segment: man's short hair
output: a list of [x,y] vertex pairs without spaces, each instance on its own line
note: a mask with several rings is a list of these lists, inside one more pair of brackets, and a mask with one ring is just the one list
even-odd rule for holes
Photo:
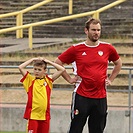
[[98,24],[98,22],[101,26],[102,25],[100,20],[98,19],[93,18],[89,18],[85,23],[85,28],[89,29],[90,28],[90,24]]

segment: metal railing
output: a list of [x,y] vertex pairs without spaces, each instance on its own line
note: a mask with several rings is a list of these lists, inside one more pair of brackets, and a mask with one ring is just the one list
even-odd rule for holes
[[[126,1],[127,0],[117,0],[114,2],[101,8],[97,10],[92,11],[78,14],[66,16],[62,17],[49,20],[47,20],[39,22],[27,24],[23,25],[23,14],[34,9],[39,7],[52,1],[54,0],[46,0],[44,1],[32,6],[20,11],[4,14],[1,14],[0,17],[1,18],[13,16],[16,16],[16,26],[14,27],[2,29],[0,30],[0,34],[12,31],[16,31],[16,38],[23,38],[23,29],[27,28],[28,29],[29,41],[29,48],[32,49],[33,41],[33,36],[32,38],[33,31],[33,27],[49,24],[73,19],[83,17],[90,15],[91,15],[95,18],[99,18],[99,14],[104,11],[113,7],[122,3]],[[69,0],[69,14],[72,14],[73,4],[73,0]]]
[[[10,13],[2,14],[1,13],[0,18],[3,18],[7,17],[16,16],[16,26],[22,26],[23,24],[23,14],[33,10],[40,7],[41,6],[45,5],[55,0],[45,0],[43,1],[38,3],[34,5],[19,11],[14,12]],[[22,28],[18,30],[16,30],[16,38],[23,38],[23,28]],[[69,14],[72,14],[73,2],[73,0],[69,0]]]
[[[125,70],[128,71],[128,90],[118,90],[112,89],[114,90],[108,90],[110,91],[123,92],[127,92],[128,94],[128,107],[130,111],[132,107],[131,102],[131,93],[133,92],[132,88],[133,90],[132,85],[133,84],[132,81],[133,72],[132,74],[133,68],[133,67],[122,67],[121,70]],[[12,66],[0,65],[0,68],[7,69],[18,69],[18,66]],[[50,74],[52,73],[51,70],[56,68],[52,67],[54,66],[47,66],[47,73]],[[67,70],[71,69],[72,71],[72,66],[65,66],[66,71]],[[34,66],[28,66],[25,68],[30,69],[34,68],[32,67]],[[113,69],[113,65],[112,67],[110,66],[109,65],[108,70],[112,70]]]

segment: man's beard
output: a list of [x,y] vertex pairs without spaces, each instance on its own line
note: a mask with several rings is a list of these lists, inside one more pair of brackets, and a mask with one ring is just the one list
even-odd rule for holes
[[99,39],[93,39],[90,41],[95,42]]
[[94,37],[89,37],[88,35],[88,38],[93,42],[94,42],[98,41],[99,37],[96,39],[92,38]]

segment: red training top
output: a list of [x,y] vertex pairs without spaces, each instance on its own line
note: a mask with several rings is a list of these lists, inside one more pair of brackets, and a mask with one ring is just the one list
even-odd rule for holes
[[76,74],[81,77],[81,81],[77,84],[76,85],[75,91],[80,95],[90,98],[104,98],[106,97],[106,93],[105,80],[107,77],[107,71],[108,63],[112,61],[115,61],[119,59],[119,56],[114,47],[110,44],[104,42],[100,42],[100,40],[97,46],[87,46],[85,42],[74,45],[67,49],[65,52],[58,56],[58,57],[63,63],[67,63],[68,64],[73,63],[74,65],[74,74]]

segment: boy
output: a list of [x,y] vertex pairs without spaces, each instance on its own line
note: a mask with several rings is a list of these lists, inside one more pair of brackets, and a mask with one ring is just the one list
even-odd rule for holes
[[[49,133],[50,121],[50,95],[52,87],[52,83],[65,71],[64,67],[61,66],[55,63],[41,57],[37,58],[32,58],[25,62],[20,65],[19,66],[20,73],[21,73],[23,77],[20,81],[21,82],[22,82],[25,89],[28,95],[28,99],[27,104],[25,111],[24,118],[28,120],[28,133]],[[57,70],[51,77],[46,74],[46,70],[47,64],[49,64],[56,68]],[[34,76],[33,76],[24,68],[27,66],[34,61],[33,70]]]

